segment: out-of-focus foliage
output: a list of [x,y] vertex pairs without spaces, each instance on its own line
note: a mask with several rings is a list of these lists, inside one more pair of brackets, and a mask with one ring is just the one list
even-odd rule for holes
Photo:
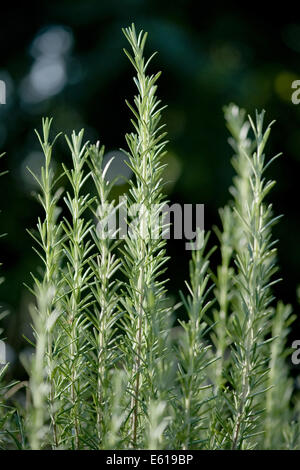
[[[175,202],[205,203],[206,228],[219,223],[217,208],[225,204],[233,172],[230,163],[230,150],[226,143],[227,135],[223,125],[222,106],[232,100],[252,113],[256,109],[266,108],[269,115],[278,121],[269,152],[275,154],[282,150],[285,158],[273,165],[273,176],[278,182],[273,194],[277,212],[286,214],[283,223],[274,229],[281,242],[278,255],[283,277],[289,281],[274,288],[284,302],[294,302],[300,256],[298,245],[299,231],[297,200],[300,159],[300,107],[291,103],[292,81],[300,78],[300,25],[292,9],[278,12],[278,17],[254,8],[241,9],[215,4],[203,6],[194,0],[175,0],[171,3],[154,0],[75,0],[55,0],[45,3],[30,0],[22,5],[8,5],[2,10],[0,79],[5,81],[7,93],[6,105],[0,105],[0,152],[5,151],[8,157],[0,163],[11,172],[0,182],[1,214],[1,231],[9,233],[9,237],[1,240],[1,260],[4,264],[7,282],[1,286],[0,296],[1,304],[12,313],[5,322],[12,362],[18,369],[17,374],[23,376],[23,368],[18,364],[17,355],[28,350],[21,334],[30,335],[28,306],[29,294],[23,286],[24,280],[29,282],[28,272],[35,269],[35,256],[31,249],[32,242],[24,227],[32,227],[40,211],[31,193],[36,189],[26,166],[38,171],[43,157],[32,130],[39,126],[41,116],[53,115],[56,129],[62,128],[67,132],[86,128],[86,138],[95,141],[100,138],[109,152],[125,146],[124,135],[129,129],[128,110],[123,100],[134,92],[130,68],[120,49],[126,44],[119,29],[132,21],[149,32],[149,49],[161,51],[155,61],[155,67],[163,71],[160,83],[160,93],[169,107],[164,113],[170,140],[167,159],[169,166],[166,175],[168,197]],[[169,264],[170,289],[175,296],[188,272],[188,260],[181,241],[167,242],[171,260]],[[62,144],[58,143],[54,158],[58,165],[67,158]],[[113,188],[113,198],[125,190],[122,184]],[[296,337],[297,329],[295,325],[292,336]],[[125,172],[125,165],[121,162],[121,171]]]

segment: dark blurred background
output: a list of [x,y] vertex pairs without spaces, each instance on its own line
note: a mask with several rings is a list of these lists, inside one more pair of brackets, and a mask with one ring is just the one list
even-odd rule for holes
[[[32,194],[36,187],[26,168],[39,169],[42,159],[34,128],[41,129],[41,116],[54,116],[53,131],[69,132],[85,127],[87,138],[93,141],[100,139],[109,153],[125,146],[124,134],[131,129],[125,98],[131,99],[135,91],[132,79],[132,69],[121,49],[127,45],[121,29],[134,21],[137,27],[149,31],[148,52],[160,51],[153,63],[153,70],[162,70],[159,94],[168,107],[164,114],[169,136],[167,184],[168,198],[173,202],[205,204],[205,227],[210,230],[214,224],[219,224],[218,208],[226,204],[230,196],[228,190],[234,173],[230,161],[232,153],[227,141],[228,134],[224,124],[222,107],[233,101],[253,115],[256,109],[266,108],[266,121],[276,120],[268,147],[269,156],[282,151],[285,156],[275,162],[268,174],[278,182],[271,196],[276,214],[283,213],[284,217],[274,231],[279,241],[279,261],[283,282],[276,287],[276,294],[286,302],[291,302],[298,313],[296,288],[300,280],[298,267],[300,263],[298,205],[300,162],[300,107],[291,103],[291,83],[300,77],[300,23],[292,7],[273,7],[265,13],[253,3],[246,9],[214,2],[206,4],[193,0],[100,0],[54,0],[47,2],[27,0],[21,3],[10,1],[5,8],[1,5],[0,58],[0,79],[5,81],[7,88],[7,103],[0,106],[0,151],[8,154],[1,161],[1,170],[8,169],[10,174],[0,179],[0,232],[9,233],[0,243],[1,270],[7,281],[0,286],[0,302],[11,313],[5,321],[6,333],[15,365],[19,354],[27,345],[21,335],[29,335],[28,293],[23,283],[30,283],[30,271],[35,271],[39,261],[31,248],[32,242],[25,229],[35,226],[40,209]],[[172,259],[169,263],[170,290],[175,298],[187,278],[189,254],[181,241],[170,241],[167,248]],[[58,166],[65,157],[65,144],[62,138],[57,145],[55,156]],[[300,334],[296,323],[291,334],[291,340]],[[115,188],[115,196],[124,190],[123,185]],[[22,375],[22,369],[18,366],[17,375]]]

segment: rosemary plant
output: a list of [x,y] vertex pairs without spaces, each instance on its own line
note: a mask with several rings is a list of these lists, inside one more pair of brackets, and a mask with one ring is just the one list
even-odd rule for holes
[[286,361],[286,357],[289,352],[287,345],[287,336],[290,330],[290,326],[295,319],[295,315],[292,315],[292,310],[290,305],[285,306],[282,302],[278,302],[275,314],[273,317],[271,334],[274,339],[270,346],[270,353],[268,383],[268,389],[266,393],[266,413],[264,425],[265,430],[263,447],[267,449],[278,449],[282,448],[283,437],[282,430],[286,428],[292,420],[290,407],[293,388],[293,381],[289,374],[289,370]]
[[[139,445],[143,430],[141,416],[143,408],[147,411],[150,401],[150,397],[155,398],[158,390],[154,380],[157,361],[162,360],[158,337],[155,333],[155,326],[164,323],[164,317],[168,315],[164,302],[165,290],[163,281],[157,280],[166,261],[165,250],[165,241],[162,237],[162,222],[159,214],[163,207],[162,182],[162,172],[164,168],[161,161],[165,144],[163,127],[160,123],[162,106],[156,96],[156,83],[160,74],[147,75],[146,72],[153,55],[146,62],[143,55],[147,34],[142,32],[137,35],[133,24],[130,28],[125,29],[124,33],[131,46],[132,54],[125,51],[136,72],[135,83],[138,93],[134,100],[135,108],[128,104],[135,118],[132,122],[136,133],[127,134],[126,138],[129,149],[130,166],[136,179],[131,182],[130,195],[130,208],[138,208],[134,219],[129,221],[130,231],[125,240],[123,265],[128,281],[126,288],[127,292],[123,300],[126,315],[124,323],[126,339],[125,345],[126,365],[129,377],[129,392],[131,396],[131,422],[130,426],[131,444],[135,447]],[[152,223],[157,220],[157,227]]]
[[233,365],[230,372],[230,379],[233,389],[231,401],[232,419],[228,428],[231,449],[251,448],[252,444],[250,438],[260,431],[260,423],[263,406],[259,396],[267,390],[266,384],[268,371],[267,358],[264,352],[264,346],[267,342],[266,335],[269,329],[272,313],[270,304],[272,300],[271,285],[276,282],[271,279],[276,269],[274,261],[275,250],[271,237],[270,228],[279,217],[272,218],[271,211],[271,205],[266,206],[264,199],[274,185],[273,181],[265,181],[263,175],[269,163],[265,164],[265,156],[263,152],[270,132],[271,124],[263,131],[264,112],[256,115],[256,124],[249,118],[255,138],[256,149],[252,156],[243,145],[238,148],[241,152],[240,159],[247,160],[249,175],[249,190],[245,189],[245,199],[240,200],[239,205],[236,204],[235,210],[244,232],[245,249],[240,243],[236,249],[236,263],[237,267],[236,286],[238,304],[231,324],[232,348],[232,355]]
[[29,232],[38,246],[35,250],[44,263],[44,272],[41,280],[32,275],[35,283],[35,287],[32,292],[36,299],[36,307],[32,309],[32,314],[36,340],[36,353],[33,360],[30,386],[33,403],[32,413],[34,417],[30,424],[30,440],[32,448],[41,448],[44,435],[40,431],[50,416],[54,445],[57,445],[57,434],[55,412],[55,400],[56,390],[55,383],[56,367],[54,355],[54,347],[53,332],[58,314],[55,308],[55,300],[59,284],[59,259],[61,252],[60,243],[61,239],[60,228],[57,224],[57,219],[60,211],[57,204],[61,194],[61,189],[55,190],[55,182],[52,158],[53,146],[58,135],[51,144],[49,138],[52,120],[47,118],[42,120],[42,137],[36,132],[44,154],[45,162],[41,169],[41,176],[31,173],[41,189],[38,198],[45,214],[43,220],[39,218],[37,226],[37,233]]
[[[105,180],[112,158],[102,169],[104,151],[104,147],[100,147],[98,143],[89,147],[89,159],[93,180],[97,191],[96,206],[94,211],[97,224],[93,234],[94,243],[97,249],[97,257],[91,259],[91,265],[94,281],[92,288],[93,297],[96,301],[91,317],[93,328],[93,333],[90,338],[91,343],[93,346],[90,358],[90,368],[97,373],[90,375],[96,414],[96,426],[98,437],[98,447],[103,445],[110,427],[112,410],[110,400],[115,392],[111,385],[113,369],[116,361],[120,359],[120,353],[117,347],[118,334],[116,332],[117,326],[116,324],[120,316],[118,309],[119,298],[117,292],[119,285],[115,278],[115,274],[120,266],[120,261],[114,252],[116,247],[117,229],[109,230],[109,218],[116,216],[117,209],[113,201],[109,201],[110,192],[114,182]],[[115,439],[110,437],[110,442]],[[113,435],[117,434],[114,429]],[[118,381],[117,386],[121,386]]]
[[206,432],[208,425],[207,421],[209,416],[207,404],[213,397],[211,390],[212,384],[208,383],[207,369],[215,359],[209,360],[208,350],[211,346],[205,344],[205,338],[208,327],[203,317],[214,301],[206,299],[213,285],[208,288],[209,276],[208,272],[210,252],[204,256],[204,251],[207,244],[208,236],[206,236],[202,248],[193,251],[190,267],[190,273],[191,285],[187,285],[190,294],[188,298],[183,300],[188,316],[188,322],[180,321],[183,331],[178,344],[178,369],[179,397],[174,403],[176,407],[176,419],[174,423],[177,435],[176,448],[190,449],[202,447],[208,437]]
[[65,357],[62,366],[65,379],[64,392],[61,398],[66,403],[63,415],[64,427],[63,444],[78,450],[81,446],[82,428],[87,426],[89,422],[89,415],[87,399],[89,395],[89,382],[86,376],[86,356],[89,350],[85,332],[89,325],[89,318],[87,314],[88,307],[93,304],[92,295],[90,289],[90,284],[93,274],[90,263],[93,246],[90,236],[93,221],[84,219],[84,214],[93,202],[93,198],[88,194],[83,194],[83,188],[85,183],[90,176],[90,172],[85,172],[84,168],[89,156],[88,143],[83,143],[83,129],[77,135],[74,131],[70,140],[66,135],[66,139],[71,153],[73,166],[71,171],[63,164],[64,171],[72,188],[72,193],[68,192],[64,200],[70,215],[70,221],[66,215],[62,223],[65,239],[63,243],[63,250],[66,260],[66,267],[62,272],[65,289],[61,299],[65,313],[64,329],[68,346],[65,350]]
[[[107,175],[111,161],[104,165],[104,147],[84,142],[84,130],[65,138],[71,155],[71,165],[64,165],[55,179],[52,156],[54,143],[50,141],[51,119],[42,119],[42,135],[38,135],[45,161],[40,175],[32,174],[39,186],[38,199],[43,212],[32,235],[37,253],[44,265],[40,275],[33,275],[35,304],[31,307],[34,341],[34,354],[29,366],[29,399],[25,410],[12,402],[13,390],[3,381],[8,365],[0,369],[0,448],[45,449],[207,449],[300,448],[299,406],[286,360],[288,354],[287,341],[290,325],[295,318],[290,307],[274,300],[272,290],[273,276],[277,269],[275,244],[272,240],[272,227],[279,217],[273,217],[271,205],[265,199],[275,182],[265,180],[265,172],[274,158],[266,162],[264,151],[270,132],[271,124],[263,131],[264,112],[256,114],[256,123],[245,112],[232,104],[225,108],[225,116],[235,154],[233,164],[236,174],[231,192],[234,199],[220,211],[222,226],[217,232],[220,248],[220,264],[214,274],[210,266],[209,235],[203,236],[204,243],[192,252],[187,296],[182,295],[182,303],[173,307],[168,297],[165,278],[166,250],[163,185],[165,134],[161,120],[162,106],[157,97],[158,74],[147,74],[153,56],[146,60],[144,54],[147,35],[133,26],[124,30],[132,52],[125,51],[135,70],[134,82],[137,90],[133,105],[127,103],[133,114],[134,131],[126,135],[129,161],[133,174],[128,194],[118,206],[111,197],[114,181],[108,181]],[[185,309],[185,319],[174,327],[173,316],[178,305]],[[118,215],[127,224],[128,232],[109,222]],[[62,179],[67,186],[66,192],[58,186]],[[62,209],[58,206],[63,192]]]

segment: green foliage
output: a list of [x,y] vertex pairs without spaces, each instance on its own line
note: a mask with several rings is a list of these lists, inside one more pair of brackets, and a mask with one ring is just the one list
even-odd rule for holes
[[289,406],[292,397],[293,389],[293,381],[289,374],[289,370],[286,361],[286,359],[290,352],[287,346],[287,336],[289,332],[291,323],[296,319],[296,316],[291,314],[292,310],[290,305],[285,306],[281,301],[277,305],[275,313],[273,317],[271,334],[274,339],[270,347],[269,366],[268,383],[269,387],[266,393],[266,415],[264,423],[265,433],[263,444],[267,449],[280,449],[284,440],[284,430],[288,428],[293,419],[293,413]]
[[[136,32],[133,25],[123,31],[132,49],[127,55],[136,73],[134,80],[137,90],[133,105],[129,104],[134,131],[126,135],[128,163],[133,173],[128,196],[118,205],[111,198],[113,183],[106,178],[112,160],[104,164],[104,147],[84,141],[84,130],[65,138],[72,161],[55,174],[53,156],[54,142],[49,141],[51,120],[44,118],[39,139],[44,155],[44,164],[39,175],[32,174],[39,186],[38,200],[44,213],[32,235],[37,253],[44,265],[38,274],[33,275],[34,287],[30,289],[34,297],[31,313],[34,339],[32,359],[27,364],[29,376],[29,397],[26,409],[19,413],[18,406],[8,403],[7,385],[1,382],[7,366],[0,373],[0,444],[2,448],[51,449],[211,449],[300,448],[298,416],[294,408],[293,380],[289,377],[287,337],[293,317],[290,307],[274,300],[272,289],[277,263],[271,228],[278,219],[272,215],[272,207],[265,199],[275,182],[265,179],[264,173],[273,159],[266,162],[264,151],[271,127],[263,128],[264,112],[256,114],[256,123],[234,104],[224,109],[234,154],[233,163],[236,173],[231,191],[233,199],[220,213],[222,228],[216,230],[220,248],[220,263],[214,274],[210,265],[210,258],[215,248],[209,248],[209,235],[199,234],[200,246],[194,246],[190,263],[190,275],[186,293],[181,295],[184,317],[174,325],[176,308],[168,298],[165,274],[167,260],[165,230],[169,227],[161,213],[164,205],[163,182],[165,134],[161,120],[163,108],[156,94],[159,74],[149,75],[147,71],[151,59],[143,58],[147,34]],[[118,228],[108,222],[123,213],[126,205],[125,220],[129,230],[122,238]],[[66,189],[59,187],[62,180]]]
[[[38,247],[34,249],[43,262],[44,270],[41,280],[32,274],[35,285],[33,292],[36,299],[36,306],[32,306],[31,311],[33,322],[33,327],[36,340],[36,353],[31,366],[30,381],[30,387],[32,399],[32,415],[29,420],[29,438],[32,448],[38,449],[42,447],[43,437],[43,431],[49,417],[50,418],[54,441],[57,442],[57,432],[55,418],[55,403],[57,372],[57,368],[55,356],[55,349],[59,341],[55,328],[59,313],[55,308],[55,301],[58,295],[61,282],[60,273],[60,266],[61,248],[60,244],[61,236],[61,228],[57,221],[59,213],[58,203],[61,193],[61,189],[55,190],[55,177],[52,165],[53,146],[58,135],[51,144],[48,140],[51,127],[51,120],[45,118],[42,123],[43,131],[42,137],[37,134],[44,156],[44,164],[41,169],[41,175],[36,175],[31,172],[39,187],[38,200],[43,209],[44,219],[38,219],[37,232],[29,232]],[[48,402],[48,411],[46,405]]]
[[143,435],[143,428],[140,413],[146,414],[151,400],[161,400],[158,376],[159,363],[165,359],[158,333],[164,334],[164,326],[169,311],[164,304],[165,294],[164,281],[160,278],[166,261],[165,248],[166,241],[160,235],[163,229],[160,213],[163,205],[162,182],[162,173],[164,166],[161,162],[165,141],[164,125],[160,125],[162,107],[156,96],[157,82],[160,74],[148,76],[146,72],[152,57],[146,61],[143,55],[147,34],[141,32],[137,35],[134,26],[123,31],[132,49],[132,55],[125,51],[136,72],[134,80],[138,93],[134,101],[134,107],[128,104],[134,116],[132,121],[135,131],[125,136],[129,149],[129,165],[135,177],[131,183],[129,199],[129,207],[139,208],[133,220],[128,219],[129,233],[125,240],[123,266],[124,273],[128,279],[122,300],[125,311],[123,326],[125,332],[124,353],[126,370],[128,374],[129,392],[131,399],[130,411],[131,417],[130,439],[133,446],[139,446]]
[[214,300],[206,300],[212,287],[208,288],[209,278],[208,269],[210,252],[204,256],[205,249],[208,239],[207,235],[202,247],[193,252],[190,268],[190,285],[187,284],[189,295],[186,299],[183,295],[183,300],[189,320],[180,322],[183,329],[176,348],[177,352],[178,369],[177,380],[178,395],[174,403],[175,408],[174,430],[176,434],[175,447],[186,449],[202,447],[206,443],[209,414],[207,405],[213,398],[211,389],[214,384],[209,384],[207,370],[211,363],[215,362],[214,358],[210,359],[208,352],[211,346],[204,343],[207,335],[207,325],[204,319]]
[[[249,448],[247,437],[256,434],[259,430],[260,417],[263,410],[263,402],[260,397],[267,389],[266,383],[268,375],[267,362],[270,350],[266,346],[268,340],[267,336],[272,318],[272,310],[270,306],[272,296],[270,287],[274,282],[271,277],[277,269],[274,261],[275,249],[271,237],[270,228],[276,220],[271,215],[271,205],[266,206],[264,202],[265,197],[275,183],[271,181],[264,181],[263,174],[266,168],[264,150],[270,131],[270,125],[263,132],[263,123],[264,113],[256,114],[256,124],[249,118],[255,137],[256,147],[254,153],[250,154],[244,146],[240,147],[242,154],[239,158],[245,160],[245,168],[248,164],[248,189],[242,188],[245,192],[244,197],[234,209],[237,216],[237,224],[241,225],[244,239],[244,247],[240,243],[237,247],[235,259],[237,270],[235,278],[236,288],[236,303],[232,321],[230,334],[232,338],[232,354],[234,366],[230,371],[229,379],[233,392],[228,397],[230,404],[232,418],[228,420],[228,429],[230,444],[233,449]],[[240,174],[240,181],[244,180],[244,175]],[[242,194],[237,187],[237,194]]]

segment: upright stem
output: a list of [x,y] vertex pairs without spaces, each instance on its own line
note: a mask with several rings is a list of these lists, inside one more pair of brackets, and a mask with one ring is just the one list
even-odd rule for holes
[[[264,198],[273,185],[273,181],[265,182],[263,175],[265,168],[263,150],[268,138],[271,124],[263,134],[262,128],[264,112],[256,115],[256,127],[249,117],[256,141],[256,151],[251,155],[247,154],[244,148],[244,155],[240,155],[247,163],[250,171],[249,192],[246,202],[240,201],[236,204],[237,223],[241,226],[245,243],[244,248],[240,242],[237,246],[236,264],[238,268],[237,283],[237,298],[239,302],[236,322],[237,326],[233,340],[233,353],[235,357],[235,363],[236,375],[233,375],[234,397],[233,402],[235,410],[234,423],[232,431],[231,444],[231,449],[241,449],[246,436],[250,436],[256,431],[259,421],[254,418],[254,408],[256,411],[258,405],[263,408],[264,404],[258,401],[265,391],[262,386],[267,377],[264,372],[266,359],[263,345],[267,343],[268,325],[272,312],[269,306],[271,300],[270,279],[274,271],[274,256],[276,251],[273,246],[270,235],[270,228],[275,220],[270,217],[271,207],[264,204]],[[240,196],[239,191],[236,196]]]
[[[39,331],[40,338],[37,338],[37,352],[41,354],[41,345],[42,337],[44,342],[43,346],[45,355],[44,360],[47,364],[49,391],[47,398],[53,438],[51,445],[53,449],[58,447],[58,438],[55,408],[55,380],[53,374],[54,369],[53,348],[53,337],[52,332],[54,325],[53,321],[51,328],[47,323],[52,317],[56,302],[57,292],[59,285],[59,262],[58,258],[60,250],[60,228],[56,225],[58,208],[57,203],[60,192],[54,192],[54,175],[51,167],[52,149],[57,136],[52,143],[48,142],[52,119],[43,119],[43,133],[42,137],[37,133],[45,158],[45,163],[42,169],[40,178],[32,173],[35,179],[40,184],[41,192],[39,198],[45,213],[45,218],[43,222],[39,219],[38,226],[40,241],[33,236],[43,250],[41,256],[44,260],[45,266],[45,271],[42,283],[36,282],[36,289],[37,303],[44,308],[43,312],[46,316],[43,327],[45,331]],[[42,295],[47,296],[48,301],[45,303],[38,298]],[[51,295],[48,293],[54,289],[56,294]],[[40,329],[42,325],[39,323]]]
[[86,149],[87,143],[82,146],[83,130],[77,135],[73,131],[71,143],[67,137],[66,138],[72,154],[73,166],[71,172],[64,167],[65,172],[72,186],[73,192],[73,197],[68,192],[65,201],[71,214],[71,223],[66,220],[66,218],[63,226],[67,236],[68,240],[64,247],[68,260],[66,279],[69,293],[65,295],[66,310],[70,317],[67,319],[70,337],[69,354],[68,358],[70,379],[69,387],[71,399],[71,408],[70,413],[73,426],[73,433],[71,438],[75,449],[80,449],[81,419],[80,421],[81,408],[84,404],[81,386],[85,365],[83,356],[80,352],[81,343],[83,340],[84,329],[83,325],[85,318],[83,314],[89,294],[83,294],[83,288],[89,286],[89,278],[90,268],[83,269],[88,260],[88,254],[90,250],[90,245],[86,242],[86,238],[90,231],[90,222],[85,222],[82,215],[90,203],[89,195],[82,196],[81,191],[85,181],[89,176],[89,172],[85,177],[83,168],[88,154]]
[[[144,384],[143,364],[154,354],[155,345],[148,343],[157,339],[150,339],[152,324],[148,317],[158,312],[151,313],[148,298],[150,291],[156,297],[155,301],[159,303],[163,296],[163,287],[156,282],[156,267],[165,260],[162,249],[158,256],[158,243],[152,232],[151,212],[156,206],[161,204],[163,197],[160,191],[162,168],[160,160],[165,143],[161,141],[166,134],[158,132],[163,126],[159,127],[160,115],[159,102],[156,96],[156,84],[159,74],[149,76],[145,73],[150,60],[146,63],[143,54],[147,35],[142,32],[137,35],[133,24],[132,27],[125,29],[124,33],[130,44],[133,52],[132,56],[125,51],[137,73],[134,79],[139,94],[134,99],[135,108],[129,105],[135,117],[134,125],[135,133],[127,134],[126,139],[130,150],[128,154],[131,166],[136,179],[131,188],[131,203],[138,206],[138,213],[135,221],[134,232],[135,238],[127,238],[127,253],[125,258],[129,282],[130,299],[126,305],[131,324],[127,329],[133,343],[129,347],[134,350],[133,368],[130,372],[130,383],[132,387],[131,408],[131,441],[134,447],[138,445],[139,429],[139,405],[142,399],[147,408],[149,405],[149,391]],[[149,382],[154,375],[149,373]],[[148,387],[153,386],[148,382]]]
[[118,302],[116,291],[118,285],[113,277],[114,273],[119,269],[120,263],[113,253],[116,243],[112,241],[116,238],[115,228],[107,227],[108,220],[116,215],[115,201],[109,202],[109,197],[113,182],[108,182],[105,176],[113,158],[103,167],[104,146],[100,147],[98,143],[89,147],[89,162],[95,187],[97,192],[95,212],[98,224],[102,228],[100,232],[95,231],[94,236],[95,245],[98,251],[96,261],[92,260],[91,265],[95,281],[94,296],[96,300],[94,312],[94,320],[97,349],[97,359],[94,365],[96,372],[96,389],[95,393],[96,411],[96,424],[99,446],[103,446],[105,442],[105,436],[111,426],[110,418],[111,407],[110,405],[112,393],[116,393],[111,387],[111,369],[118,353],[115,345],[116,333],[115,324],[118,318]]

